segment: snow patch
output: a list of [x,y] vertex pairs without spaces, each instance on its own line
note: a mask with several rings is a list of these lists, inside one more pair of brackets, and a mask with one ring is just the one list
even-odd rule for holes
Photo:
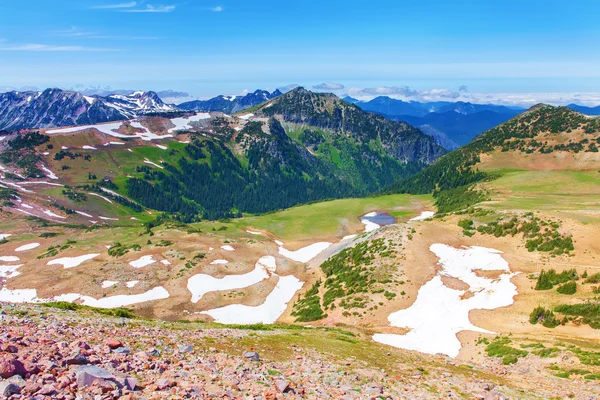
[[88,254],[84,255],[75,257],[65,257],[49,261],[46,265],[63,265],[64,268],[67,269],[76,267],[80,265],[84,262],[93,259],[101,254]]
[[19,252],[31,250],[36,248],[40,246],[40,243],[31,243],[19,247],[14,250],[15,252]]
[[84,305],[99,308],[114,308],[123,307],[144,302],[169,298],[169,292],[163,287],[159,286],[141,294],[133,295],[120,295],[105,297],[99,299],[74,293],[66,294],[54,297],[54,301],[66,301],[73,302],[80,299]]
[[[416,300],[409,308],[392,313],[388,318],[392,326],[411,328],[409,332],[403,335],[389,334],[374,334],[373,339],[378,342],[401,348],[432,354],[442,353],[455,358],[461,349],[461,344],[456,335],[459,331],[468,330],[485,333],[493,333],[472,324],[469,318],[469,311],[476,309],[485,309],[489,310],[513,304],[513,299],[517,294],[517,288],[510,280],[517,273],[511,273],[508,264],[497,250],[480,247],[470,247],[459,249],[443,244],[432,244],[429,249],[439,258],[439,265],[443,268],[435,277],[420,288]],[[463,298],[467,291],[452,289],[443,284],[441,276],[448,276],[459,279],[469,285],[469,291],[473,295],[468,298]],[[474,270],[496,270],[506,272],[496,279],[477,276]]]
[[222,248],[221,249],[225,250],[226,251],[235,251],[235,247],[234,249],[231,245],[224,245],[220,247]]
[[426,219],[431,218],[435,215],[435,212],[431,211],[425,211],[420,214],[420,215],[409,220],[410,221],[421,221]]
[[8,266],[4,265],[0,265],[0,278],[7,278],[5,279],[13,278],[21,274],[17,271],[19,267],[23,266],[23,264],[19,265]]
[[197,303],[206,293],[216,291],[239,289],[246,288],[269,278],[271,273],[276,270],[276,262],[273,256],[264,256],[259,259],[255,266],[254,270],[248,273],[239,275],[228,275],[222,278],[215,278],[210,275],[204,274],[198,274],[189,278],[187,288],[192,294],[192,303]]
[[135,268],[142,268],[146,266],[150,265],[156,262],[153,258],[152,255],[147,255],[143,256],[137,260],[131,262],[128,264]]
[[20,258],[16,256],[0,256],[0,262],[15,262],[20,260]]
[[210,113],[199,113],[193,116],[185,118],[181,117],[182,118],[175,118],[170,120],[175,127],[168,130],[168,133],[173,133],[177,131],[186,130],[192,128],[191,123],[193,122],[197,122],[201,120],[210,119]]
[[280,254],[292,260],[304,263],[308,262],[311,260],[324,250],[328,248],[333,243],[325,242],[318,242],[295,251],[291,251],[286,249],[281,241],[275,241],[279,246],[279,254]]
[[109,288],[117,284],[119,282],[115,281],[112,281],[106,280],[102,282],[101,287],[105,289],[108,288]]
[[274,289],[267,297],[264,303],[258,306],[249,306],[236,304],[201,312],[214,318],[216,322],[227,324],[252,324],[256,323],[273,324],[285,311],[288,304],[303,284],[299,279],[292,275],[280,277],[278,282]]

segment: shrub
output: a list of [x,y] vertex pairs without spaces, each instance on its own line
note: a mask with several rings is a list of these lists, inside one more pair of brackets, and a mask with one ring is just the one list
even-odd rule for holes
[[577,283],[574,281],[570,281],[566,283],[565,283],[557,288],[557,292],[561,294],[571,295],[576,293],[577,289]]
[[538,306],[532,312],[529,319],[530,323],[536,325],[534,324],[541,323],[545,327],[549,328],[553,328],[559,325],[560,323],[555,317],[554,313],[550,310],[546,310],[544,307]]

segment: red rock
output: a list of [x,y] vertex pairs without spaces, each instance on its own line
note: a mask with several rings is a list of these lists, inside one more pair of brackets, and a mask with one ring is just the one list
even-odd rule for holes
[[20,360],[12,359],[4,359],[0,361],[0,377],[6,379],[11,377],[15,375],[24,375],[25,371],[23,365]]
[[123,343],[120,341],[116,339],[108,339],[105,343],[109,348],[114,349],[121,347],[123,347]]
[[12,353],[17,353],[18,351],[18,350],[17,346],[10,344],[3,344],[0,348],[0,350],[5,352]]

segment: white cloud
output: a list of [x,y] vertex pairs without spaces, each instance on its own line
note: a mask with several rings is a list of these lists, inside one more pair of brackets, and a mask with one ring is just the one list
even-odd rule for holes
[[174,5],[164,6],[154,6],[149,4],[145,6],[147,7],[146,8],[140,9],[132,9],[120,10],[121,12],[136,13],[168,13],[174,11],[176,7]]
[[222,12],[224,10],[222,6],[217,6],[212,8],[211,7],[211,11],[216,12]]
[[387,96],[398,100],[426,102],[442,101],[453,102],[459,101],[480,104],[492,104],[510,106],[528,107],[540,103],[559,105],[578,104],[591,106],[600,104],[600,93],[594,92],[580,93],[473,93],[468,91],[467,87],[463,85],[456,90],[435,88],[426,90],[413,89],[407,86],[384,86],[373,88],[348,88],[347,94],[360,100],[367,101],[379,96]]
[[123,3],[93,6],[90,8],[95,9],[114,9],[131,8],[136,6],[137,2],[133,1],[131,2]]
[[35,44],[21,44],[17,45],[0,46],[0,51],[18,51],[41,52],[98,52],[119,51],[118,49],[104,48],[100,48],[80,46],[67,46],[57,45]]
[[283,93],[289,92],[290,91],[300,86],[299,84],[290,84],[280,87],[276,88],[278,89]]
[[320,90],[329,90],[334,91],[341,90],[345,88],[345,86],[339,83],[329,82],[325,82],[313,86],[313,89]]

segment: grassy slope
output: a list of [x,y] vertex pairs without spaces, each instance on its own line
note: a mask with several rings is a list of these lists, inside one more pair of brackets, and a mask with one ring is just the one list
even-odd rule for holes
[[359,216],[372,211],[396,212],[398,216],[402,216],[403,210],[416,215],[419,206],[424,207],[431,206],[431,196],[389,195],[380,197],[334,200],[295,207],[275,213],[259,216],[245,218],[239,221],[241,226],[245,225],[256,229],[267,230],[284,240],[300,240],[313,237],[339,235],[340,228],[347,224],[359,224]]

